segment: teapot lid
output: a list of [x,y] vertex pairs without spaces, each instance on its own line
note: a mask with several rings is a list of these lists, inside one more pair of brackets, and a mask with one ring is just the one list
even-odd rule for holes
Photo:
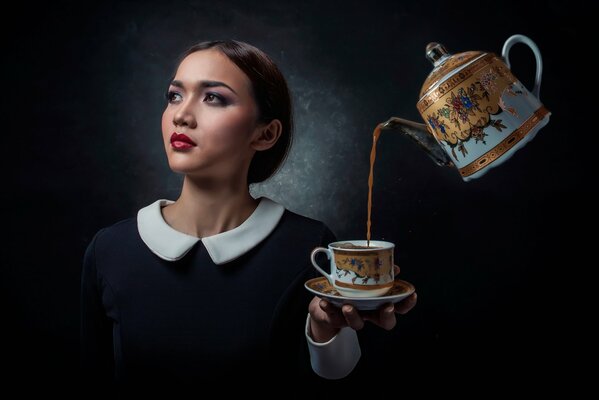
[[426,50],[426,57],[433,63],[434,68],[425,81],[420,92],[420,100],[428,92],[439,83],[443,81],[450,76],[486,53],[478,51],[471,51],[460,53],[453,55],[448,52],[442,44],[433,42],[427,45]]

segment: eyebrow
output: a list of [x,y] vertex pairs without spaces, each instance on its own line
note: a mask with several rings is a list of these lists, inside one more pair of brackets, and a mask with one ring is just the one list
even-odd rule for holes
[[[225,87],[227,88],[234,93],[237,94],[235,90],[234,90],[228,85],[223,82],[219,81],[205,80],[204,80],[197,82],[196,87],[200,89],[206,88],[217,87]],[[169,84],[176,87],[185,88],[184,83],[178,80],[172,80]]]

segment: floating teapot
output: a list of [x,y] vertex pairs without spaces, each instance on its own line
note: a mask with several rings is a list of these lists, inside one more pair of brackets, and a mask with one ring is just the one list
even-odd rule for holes
[[[549,120],[550,112],[540,103],[539,96],[542,71],[542,61],[539,49],[531,39],[522,35],[514,35],[507,40],[503,46],[501,59],[492,53],[473,51],[452,55],[439,43],[430,43],[426,49],[426,55],[435,67],[423,84],[417,107],[426,125],[394,117],[380,125],[382,130],[393,129],[400,130],[418,143],[439,166],[456,166],[465,182],[478,178],[494,167],[509,159],[511,155],[530,141]],[[530,47],[536,57],[536,74],[533,89],[529,92],[510,71],[509,50],[515,43],[524,43]]]

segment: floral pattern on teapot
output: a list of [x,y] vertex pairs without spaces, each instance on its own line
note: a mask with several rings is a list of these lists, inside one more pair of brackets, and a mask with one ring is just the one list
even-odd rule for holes
[[[490,134],[503,132],[507,127],[500,115],[503,110],[514,116],[518,115],[509,98],[515,96],[527,96],[527,90],[516,84],[517,80],[502,63],[492,59],[491,65],[487,65],[460,86],[446,94],[443,101],[431,105],[426,112],[426,120],[431,131],[438,141],[449,146],[452,157],[457,161],[460,153],[462,158],[466,157],[468,153],[467,143],[472,140],[477,143],[487,144],[485,138]],[[488,127],[494,128],[489,131]]]

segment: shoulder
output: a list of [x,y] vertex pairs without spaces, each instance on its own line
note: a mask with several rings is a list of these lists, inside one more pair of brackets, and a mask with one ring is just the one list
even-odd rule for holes
[[102,268],[103,262],[110,254],[120,250],[126,251],[127,247],[135,240],[135,218],[129,218],[117,222],[109,226],[103,227],[96,232],[87,246],[83,259],[83,273],[84,277],[95,276]]
[[322,229],[326,227],[326,225],[324,222],[299,214],[286,208],[281,219],[281,223],[293,225],[297,227],[302,227],[310,229]]
[[329,243],[335,240],[335,236],[326,224],[322,221],[311,218],[286,209],[281,218],[278,229],[285,231],[292,232],[305,237],[308,237],[320,244],[324,244]]
[[[160,218],[160,207],[173,202],[172,200],[163,199],[159,199],[145,206],[137,211],[136,215],[116,222],[99,230],[94,236],[90,244],[98,248],[117,248],[125,246],[130,246],[134,244],[139,244],[140,240],[140,222],[149,221],[151,225],[155,225],[158,218]],[[143,229],[154,229],[152,226]]]
[[252,237],[255,239],[258,233],[262,233],[262,238],[255,241],[258,243],[269,236],[269,239],[278,238],[285,241],[289,244],[308,243],[312,244],[315,240],[319,243],[326,241],[330,242],[334,235],[325,223],[290,210],[283,205],[267,197],[261,197],[259,205],[255,212],[242,226],[252,231]]
[[88,250],[92,249],[94,252],[103,250],[120,246],[126,246],[136,239],[137,235],[137,224],[135,216],[119,221],[111,225],[99,229],[94,235],[88,247]]

